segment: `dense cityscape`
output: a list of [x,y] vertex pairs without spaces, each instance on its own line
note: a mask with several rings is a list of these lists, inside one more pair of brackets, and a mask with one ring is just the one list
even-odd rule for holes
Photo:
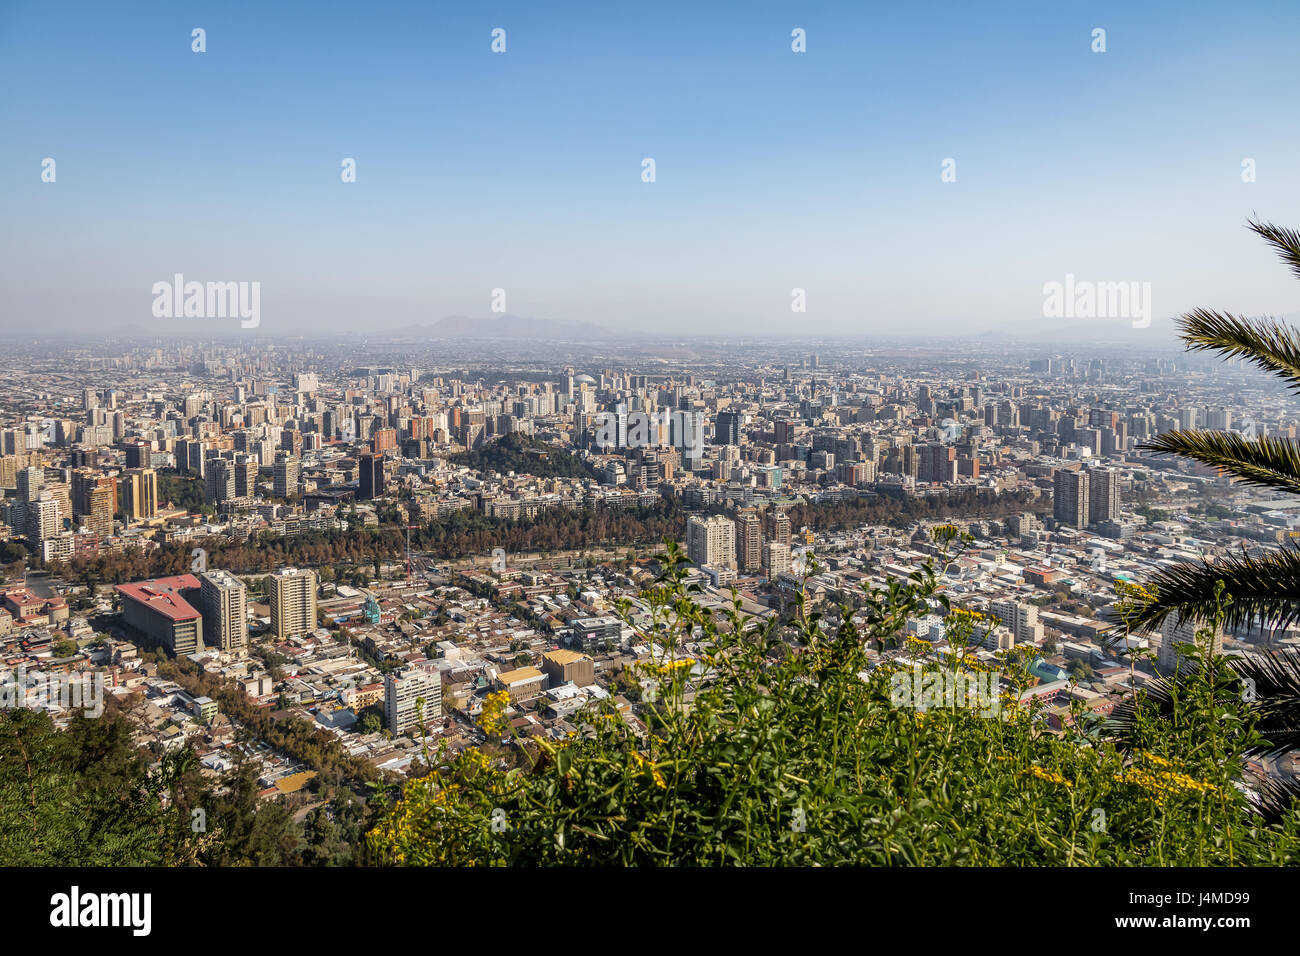
[[[1215,470],[1139,448],[1160,433],[1195,428],[1294,439],[1300,414],[1285,390],[1262,387],[1249,368],[1175,353],[1150,359],[1025,351],[951,358],[925,348],[868,350],[833,345],[778,362],[761,347],[727,347],[725,363],[707,345],[689,360],[648,350],[637,366],[575,361],[551,377],[534,368],[397,363],[382,347],[363,355],[338,344],[249,345],[177,340],[64,357],[35,349],[7,371],[0,465],[6,562],[0,619],[3,680],[63,722],[83,703],[41,694],[42,687],[100,681],[107,706],[133,700],[134,742],[156,754],[188,745],[213,779],[237,764],[255,767],[260,800],[283,801],[301,817],[359,781],[428,771],[420,755],[440,743],[452,754],[486,743],[480,717],[498,693],[517,738],[564,739],[581,728],[574,718],[591,700],[612,700],[626,725],[643,737],[647,686],[636,666],[666,652],[645,639],[643,590],[656,576],[664,537],[681,543],[703,606],[720,612],[738,598],[746,616],[789,619],[802,591],[815,606],[854,605],[866,589],[904,578],[936,553],[929,531],[949,523],[972,535],[972,545],[943,574],[953,605],[987,615],[973,634],[973,658],[991,665],[1015,649],[1033,677],[1014,691],[1058,732],[1071,722],[1072,703],[1105,717],[1134,687],[1174,668],[1192,627],[1174,619],[1130,643],[1152,653],[1135,669],[1106,633],[1118,579],[1139,582],[1164,565],[1288,541],[1300,519],[1300,501],[1238,486]],[[872,661],[941,660],[950,652],[941,613],[908,620],[905,645],[871,652]],[[1218,633],[1215,649],[1236,655],[1296,645],[1294,629],[1250,625]],[[1252,760],[1252,773],[1291,779],[1300,768],[1294,756]],[[285,726],[297,723],[317,743],[284,745]],[[563,345],[539,345],[564,362]],[[711,678],[697,661],[692,683]]]

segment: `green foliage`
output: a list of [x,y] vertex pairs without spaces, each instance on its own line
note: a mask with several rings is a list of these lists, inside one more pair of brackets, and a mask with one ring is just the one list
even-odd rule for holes
[[198,512],[205,503],[204,483],[201,479],[168,471],[159,471],[157,475],[158,497],[161,502],[170,502],[191,512]]
[[288,810],[278,802],[260,801],[256,775],[251,765],[243,765],[221,779],[205,778],[190,747],[169,751],[151,765],[150,755],[132,745],[128,721],[120,715],[97,717],[72,716],[67,730],[57,731],[46,713],[20,709],[0,713],[0,866],[50,866],[277,865],[296,861],[297,834]]
[[596,478],[596,471],[587,462],[564,449],[530,437],[520,432],[513,432],[485,444],[480,448],[450,456],[452,464],[467,466],[478,471],[493,471],[504,474],[510,471],[543,477]]
[[[1000,714],[938,706],[923,712],[898,703],[887,664],[871,672],[867,648],[897,646],[901,625],[923,608],[942,607],[941,565],[930,564],[866,597],[861,628],[844,607],[835,626],[801,602],[792,628],[747,619],[737,603],[718,618],[698,606],[684,582],[686,559],[670,544],[659,580],[643,596],[652,612],[640,635],[664,653],[637,676],[654,681],[642,737],[607,701],[573,720],[582,730],[573,740],[520,742],[532,766],[510,770],[484,751],[437,755],[435,772],[408,785],[367,836],[375,862],[412,865],[953,865],[1196,865],[1279,864],[1295,860],[1300,849],[1300,816],[1288,805],[1265,820],[1240,788],[1244,753],[1258,744],[1257,710],[1209,676],[1167,708],[1138,699],[1127,735],[1107,737],[1095,717],[1077,704],[1062,732],[1053,733],[1040,708],[1003,697]],[[685,658],[682,644],[693,635],[708,648],[700,661]],[[950,609],[951,633],[959,634],[974,616]],[[960,541],[951,528],[940,536],[947,561]],[[970,665],[954,653],[944,666],[949,675]],[[1007,659],[1002,667],[1021,671],[1023,661]]]

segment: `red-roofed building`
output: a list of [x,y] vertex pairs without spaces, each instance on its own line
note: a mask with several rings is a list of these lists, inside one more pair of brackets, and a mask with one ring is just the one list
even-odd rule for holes
[[189,655],[203,650],[202,615],[196,605],[201,585],[197,577],[191,573],[121,585],[115,588],[122,600],[123,615],[127,624],[164,647],[173,655]]

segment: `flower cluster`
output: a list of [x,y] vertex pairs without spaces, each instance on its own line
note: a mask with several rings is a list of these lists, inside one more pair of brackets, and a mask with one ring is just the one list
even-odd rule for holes
[[489,693],[485,699],[479,721],[480,728],[490,736],[501,736],[506,733],[508,726],[505,713],[510,704],[510,697],[507,691],[502,690]]

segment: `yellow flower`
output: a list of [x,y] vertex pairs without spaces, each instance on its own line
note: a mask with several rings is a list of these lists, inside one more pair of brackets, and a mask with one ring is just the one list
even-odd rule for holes
[[509,693],[505,690],[489,693],[485,699],[479,719],[479,725],[484,732],[491,736],[499,736],[505,734],[508,728],[508,724],[505,718],[505,711],[510,703]]
[[1058,773],[1046,770],[1038,765],[1031,765],[1026,772],[1040,779],[1068,787],[1072,787],[1072,783]]

